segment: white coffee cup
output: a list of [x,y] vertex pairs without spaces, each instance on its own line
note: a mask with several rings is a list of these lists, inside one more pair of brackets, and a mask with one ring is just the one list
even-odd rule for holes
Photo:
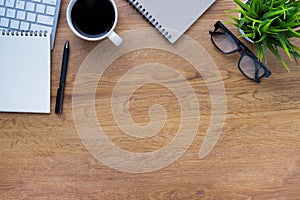
[[66,14],[67,20],[68,25],[74,34],[83,39],[89,41],[98,41],[103,39],[108,38],[117,46],[122,43],[122,39],[119,35],[114,32],[117,23],[118,15],[117,8],[115,2],[112,0],[71,0],[68,5]]

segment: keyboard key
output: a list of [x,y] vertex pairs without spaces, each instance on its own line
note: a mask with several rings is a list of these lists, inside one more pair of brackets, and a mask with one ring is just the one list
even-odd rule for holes
[[23,11],[17,11],[17,17],[16,18],[21,20],[25,20],[26,13]]
[[30,2],[27,2],[26,4],[26,8],[24,8],[28,11],[34,11],[35,7],[35,4]]
[[28,31],[29,29],[29,23],[25,22],[21,22],[20,27],[21,30]]
[[42,13],[45,13],[45,5],[38,4],[36,7],[36,12],[44,14]]
[[24,9],[25,7],[25,2],[20,0],[17,0],[16,4],[16,8],[20,9]]
[[47,6],[46,13],[46,14],[53,15],[55,14],[55,7],[49,6]]
[[0,0],[0,5],[4,5],[4,0]]
[[53,5],[55,6],[56,4],[56,0],[43,0],[43,3]]
[[12,9],[7,9],[6,17],[11,18],[15,18],[16,11]]
[[16,0],[6,0],[5,6],[6,5],[8,7],[14,7],[15,1]]
[[1,18],[0,21],[0,26],[7,27],[8,27],[9,23],[9,19],[5,18]]
[[16,20],[12,19],[10,24],[10,28],[14,29],[18,29],[19,27],[20,22]]
[[36,18],[36,14],[34,13],[28,13],[27,16],[27,21],[34,22],[35,22]]
[[37,22],[42,24],[51,25],[53,24],[54,20],[54,18],[50,16],[38,15]]
[[6,9],[2,7],[0,7],[0,16],[5,16],[5,11]]

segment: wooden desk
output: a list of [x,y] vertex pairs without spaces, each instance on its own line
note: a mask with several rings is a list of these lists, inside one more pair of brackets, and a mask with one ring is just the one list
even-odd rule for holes
[[[100,100],[96,105],[99,123],[109,139],[117,146],[127,151],[138,153],[152,152],[161,148],[172,141],[176,134],[180,120],[180,106],[173,93],[166,88],[153,84],[143,86],[134,92],[130,104],[130,110],[134,121],[140,125],[149,122],[148,110],[153,103],[159,103],[164,106],[168,115],[164,129],[159,134],[147,139],[136,139],[123,133],[113,119],[110,102],[113,86],[123,74],[134,66],[127,63],[122,65],[122,60],[134,60],[136,65],[139,61],[144,62],[162,55],[168,58],[168,66],[178,68],[188,79],[196,93],[199,101],[201,118],[197,134],[191,145],[180,158],[166,167],[152,172],[134,174],[113,169],[101,163],[90,154],[81,141],[75,126],[72,109],[72,94],[77,73],[81,64],[90,51],[102,42],[86,42],[73,35],[67,25],[65,14],[68,1],[62,0],[61,11],[58,26],[55,47],[52,53],[52,70],[51,115],[0,113],[0,199],[155,199],[300,199],[300,89],[300,69],[292,62],[288,62],[291,72],[287,72],[271,54],[268,65],[273,74],[259,84],[246,79],[237,68],[238,55],[225,56],[219,53],[210,42],[208,31],[213,29],[213,25],[217,20],[230,21],[223,11],[236,8],[232,1],[218,0],[185,34],[196,41],[206,50],[217,66],[224,82],[227,103],[225,123],[218,143],[210,153],[202,159],[198,159],[198,153],[210,123],[211,113],[209,93],[204,81],[189,64],[165,52],[146,49],[124,55],[110,67],[101,80],[97,89],[96,98]],[[67,38],[70,42],[71,46],[63,115],[57,116],[54,112],[56,93],[59,81],[63,46]],[[119,21],[115,32],[121,32],[150,26],[140,15],[123,0],[116,0],[119,11]],[[236,34],[235,27],[228,27]],[[181,64],[187,67],[180,68]]]

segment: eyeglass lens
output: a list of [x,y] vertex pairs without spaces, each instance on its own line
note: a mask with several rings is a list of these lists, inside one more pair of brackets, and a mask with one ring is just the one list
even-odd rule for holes
[[262,77],[264,75],[265,71],[254,59],[247,55],[243,55],[240,60],[239,65],[240,68],[243,73],[248,77],[252,79],[255,79],[256,77],[255,78],[256,72],[258,77]]
[[219,28],[216,30],[215,31],[213,35],[212,34],[212,39],[217,47],[222,51],[227,54],[227,53],[231,53],[235,51],[239,48],[237,44],[232,37],[227,34],[223,29]]

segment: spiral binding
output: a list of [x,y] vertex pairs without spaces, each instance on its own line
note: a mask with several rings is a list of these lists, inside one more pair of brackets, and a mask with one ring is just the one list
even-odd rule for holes
[[148,12],[138,0],[127,0],[127,2],[128,2],[148,20],[150,24],[154,26],[156,29],[160,31],[162,35],[164,35],[167,39],[171,39],[172,36],[168,33],[156,19]]
[[33,36],[46,37],[48,32],[46,31],[25,31],[9,30],[3,29],[1,30],[0,28],[0,35],[7,36]]

